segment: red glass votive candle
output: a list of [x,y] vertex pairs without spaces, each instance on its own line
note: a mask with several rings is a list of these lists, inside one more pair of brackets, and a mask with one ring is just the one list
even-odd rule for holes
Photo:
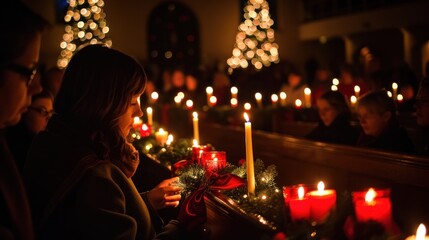
[[202,166],[208,170],[211,171],[217,171],[222,169],[226,167],[226,152],[222,151],[208,151],[202,153],[201,162]]
[[297,185],[284,186],[283,189],[283,193],[285,204],[288,208],[291,199],[299,198],[298,197],[298,191],[300,187],[302,187],[304,191],[304,195],[305,195],[309,192],[310,188],[307,185],[303,184],[299,184]]
[[390,198],[390,189],[376,190],[371,187],[368,191],[352,192],[355,211],[356,218],[358,222],[366,222],[372,220],[377,222],[383,225],[387,229],[391,229],[393,226],[392,212],[392,208]]
[[147,137],[151,135],[151,130],[150,125],[143,124],[139,129],[139,130],[141,137]]
[[290,199],[289,202],[289,206],[291,219],[292,221],[303,220],[309,220],[310,218],[310,204],[309,200],[305,195],[305,191],[303,186],[300,186],[297,191],[298,191],[298,196]]
[[318,186],[318,190],[308,192],[308,196],[310,203],[310,216],[311,220],[320,223],[324,222],[329,215],[331,211],[335,209],[336,201],[336,191],[331,189],[325,190],[323,182],[319,182]]
[[205,145],[197,145],[192,147],[192,159],[193,163],[202,164],[201,161],[202,154],[205,152],[210,151],[212,150],[211,146]]

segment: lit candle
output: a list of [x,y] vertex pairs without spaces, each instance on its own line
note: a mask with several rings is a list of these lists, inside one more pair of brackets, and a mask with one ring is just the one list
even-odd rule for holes
[[255,194],[255,185],[254,164],[253,159],[252,138],[252,134],[251,123],[250,121],[247,113],[244,113],[244,117],[246,121],[245,124],[245,137],[246,157],[247,178],[248,184],[248,195],[250,196],[254,196]]
[[306,108],[311,108],[311,90],[310,88],[306,88],[304,89],[305,99],[305,104]]
[[198,114],[197,112],[193,112],[193,125],[194,139],[198,142],[200,142],[199,137],[199,133],[198,118]]
[[260,109],[262,106],[262,94],[258,92],[255,94],[255,98],[258,106]]
[[217,101],[217,100],[216,96],[211,96],[209,102],[210,100],[210,107],[212,107],[216,105]]
[[360,91],[360,87],[357,85],[355,85],[354,88],[355,96],[358,97],[359,97]]
[[310,217],[310,205],[309,201],[307,197],[305,197],[305,191],[303,186],[298,187],[298,197],[296,198],[291,198],[289,201],[290,213],[292,221],[301,220],[308,220]]
[[405,239],[407,240],[429,240],[429,236],[426,236],[426,228],[424,224],[420,224],[418,228],[417,229],[416,235],[410,236]]
[[144,124],[143,124],[140,129],[140,133],[141,137],[146,137],[151,135],[151,129],[148,125]]
[[350,97],[351,107],[355,107],[355,106],[357,102],[357,97],[356,96],[352,96]]
[[284,92],[280,92],[280,104],[283,108],[284,107],[286,106],[286,102],[287,94]]
[[333,85],[338,86],[339,84],[339,80],[337,78],[333,78],[332,83]]
[[297,109],[301,108],[302,105],[302,101],[300,99],[296,99],[295,102],[295,106]]
[[211,151],[212,149],[210,145],[198,145],[198,141],[195,139],[193,139],[192,154],[192,160],[194,163],[201,164],[201,161],[202,153],[207,151]]
[[392,97],[395,101],[397,98],[397,94],[398,84],[395,82],[393,82],[392,85],[392,89],[393,95],[392,93]]
[[168,136],[168,131],[166,131],[162,128],[160,128],[155,134],[155,138],[157,143],[162,146],[163,145],[167,142]]
[[338,89],[337,85],[332,85],[331,88],[332,91],[338,91]]
[[152,92],[151,95],[151,103],[155,103],[158,99],[159,98],[159,94],[156,92]]
[[148,107],[146,111],[147,111],[148,124],[152,126],[153,124],[153,109],[150,107]]
[[312,221],[318,222],[319,223],[323,222],[333,209],[335,209],[336,199],[336,191],[331,189],[325,190],[324,182],[320,181],[317,187],[318,191],[312,191],[308,193],[308,197],[310,202],[310,213]]
[[[389,196],[384,196],[383,191],[379,190],[377,191],[371,188],[366,192],[353,192],[354,207],[355,209],[356,218],[358,222],[366,222],[372,220],[382,224],[386,229],[391,229],[393,224],[391,208],[391,202]],[[363,193],[366,195],[363,197]]]
[[238,103],[238,100],[235,98],[231,98],[230,103],[232,108],[233,106],[233,108],[237,107]]
[[193,107],[193,101],[189,99],[189,100],[186,101],[186,106],[188,110],[191,110]]
[[275,107],[277,107],[278,99],[278,95],[276,94],[272,94],[271,97],[272,105]]
[[250,111],[251,109],[251,104],[249,103],[245,103],[244,106],[243,106],[246,111]]
[[185,98],[185,94],[182,92],[178,92],[177,96],[178,96],[183,100]]
[[166,145],[169,146],[170,146],[174,139],[173,135],[171,134],[169,134],[167,138]]
[[222,169],[226,167],[226,152],[222,151],[206,151],[202,153],[201,159],[201,163],[203,167],[210,171],[217,171]]
[[234,86],[232,86],[230,92],[231,90],[231,98],[233,98],[237,99],[238,98],[237,94],[238,96],[238,88]]
[[135,129],[139,129],[142,125],[143,124],[142,120],[138,117],[134,117],[133,122],[133,128]]
[[392,92],[388,91],[387,90],[387,94],[391,99],[392,97]]
[[174,98],[174,100],[177,106],[180,106],[181,104],[182,98],[180,96],[176,95]]
[[401,94],[397,94],[397,101],[400,103],[402,103],[403,99],[403,95]]
[[213,92],[213,88],[209,86],[206,88],[207,100],[207,105],[210,106],[210,99],[212,96]]

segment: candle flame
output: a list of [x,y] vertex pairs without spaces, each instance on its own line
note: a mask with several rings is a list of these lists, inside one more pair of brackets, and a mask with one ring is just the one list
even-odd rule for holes
[[280,98],[282,99],[286,99],[287,95],[285,92],[280,92]]
[[257,100],[261,100],[262,98],[262,94],[258,92],[255,94],[255,99]]
[[276,94],[272,94],[271,97],[272,102],[277,102],[278,100],[278,95]]
[[331,88],[332,91],[337,91],[338,89],[337,85],[332,85]]
[[217,100],[216,96],[211,96],[210,99],[210,103],[215,104],[216,104]]
[[193,146],[196,147],[198,146],[198,141],[195,139],[193,139]]
[[249,117],[247,113],[244,113],[243,115],[246,122],[249,122],[250,121]]
[[295,102],[296,107],[301,107],[302,105],[302,101],[300,99],[296,99]]
[[311,92],[310,88],[305,88],[304,91],[305,96],[306,95],[310,95],[311,93]]
[[392,89],[394,90],[398,89],[398,84],[395,82],[393,82],[392,85]]
[[147,108],[147,113],[150,114],[154,113],[153,112],[153,109],[150,107]]
[[235,98],[231,98],[230,102],[232,106],[237,106],[238,102],[239,101]]
[[332,83],[334,85],[339,85],[339,80],[337,78],[333,78]]
[[216,158],[215,156],[213,159],[214,162],[217,162],[218,160],[217,156]]
[[372,188],[370,188],[366,194],[365,197],[365,201],[368,203],[372,203],[374,200],[376,196],[376,193],[374,189]]
[[232,87],[231,88],[231,93],[233,94],[237,94],[238,92],[238,88],[234,86]]
[[167,140],[166,144],[169,145],[173,142],[173,138],[174,139],[172,134],[169,134]]
[[245,103],[244,106],[245,111],[246,110],[250,110],[251,108],[251,104],[249,103]]
[[140,118],[138,117],[134,117],[134,124],[138,124],[140,122]]
[[357,85],[354,86],[354,91],[356,92],[360,92],[360,87]]
[[193,101],[189,99],[189,100],[186,101],[186,105],[188,108],[192,108],[193,106]]
[[151,93],[151,97],[153,100],[157,100],[159,98],[159,94],[157,92],[153,92]]
[[163,128],[161,128],[157,131],[162,134],[165,132]]
[[298,197],[299,199],[303,199],[305,192],[304,193],[304,189],[302,186],[298,188]]
[[355,104],[357,101],[357,97],[355,96],[351,96],[350,99],[351,103]]
[[416,238],[414,239],[419,240],[424,240],[426,235],[426,229],[424,224],[420,224],[418,228],[416,234]]
[[197,112],[193,112],[193,114],[192,114],[194,119],[198,119],[198,113]]
[[387,95],[390,97],[392,97],[392,92],[388,91],[387,90]]
[[178,96],[183,99],[185,96],[183,92],[178,92],[177,96]]
[[320,181],[317,186],[318,192],[319,194],[320,192],[320,194],[324,192],[325,186],[323,182],[324,181]]
[[179,96],[175,96],[174,99],[174,100],[176,103],[180,103],[182,100],[183,99]]
[[213,88],[209,86],[209,87],[206,88],[206,93],[208,94],[212,94],[213,92]]
[[399,101],[403,101],[403,95],[402,94],[398,94],[397,97],[398,102]]
[[142,128],[143,131],[147,131],[148,130],[148,126],[145,124],[143,124],[141,128]]

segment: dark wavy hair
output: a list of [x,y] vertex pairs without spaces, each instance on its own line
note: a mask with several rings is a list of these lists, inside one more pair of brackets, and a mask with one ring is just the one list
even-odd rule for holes
[[146,81],[146,76],[144,70],[138,62],[129,56],[116,50],[107,47],[103,45],[98,44],[96,45],[89,45],[81,49],[74,55],[65,71],[62,84],[54,104],[54,110],[63,121],[70,122],[75,125],[87,135],[90,139],[101,147],[97,153],[101,158],[105,159],[109,157],[115,159],[120,159],[129,154],[130,150],[125,138],[122,134],[119,127],[119,118],[125,114],[131,102],[132,97],[143,93]]

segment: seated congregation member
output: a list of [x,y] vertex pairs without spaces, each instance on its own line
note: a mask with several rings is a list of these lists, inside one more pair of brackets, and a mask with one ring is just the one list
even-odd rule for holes
[[289,106],[294,106],[295,102],[295,100],[299,99],[303,102],[305,97],[304,90],[307,86],[302,78],[302,76],[298,71],[294,70],[288,74],[287,81],[287,83],[282,85],[281,87],[281,91],[286,93],[287,97],[286,100],[286,105]]
[[358,129],[350,125],[351,116],[351,112],[343,94],[337,91],[328,91],[321,96],[317,101],[317,107],[320,119],[318,126],[309,134],[305,137],[317,141],[340,144],[355,145],[358,137]]
[[[146,79],[144,71],[134,59],[120,52],[101,45],[89,45],[75,53],[64,74],[63,82],[54,104],[55,113],[49,122],[46,130],[37,135],[29,151],[24,170],[24,180],[26,181],[36,229],[36,234],[39,239],[151,239],[155,237],[155,228],[160,228],[161,222],[156,213],[156,209],[178,205],[180,199],[179,188],[170,185],[175,179],[166,180],[149,192],[140,194],[131,179],[139,163],[138,151],[125,139],[132,127],[133,118],[143,115],[137,100],[143,92]],[[158,234],[159,240],[178,231],[179,221],[173,220],[163,228],[163,232]]]
[[29,148],[36,134],[45,129],[48,122],[53,113],[53,96],[48,90],[44,89],[41,93],[37,94],[32,97],[32,102],[27,111],[23,114],[20,122],[15,126],[8,128],[6,132],[6,138],[10,148],[12,154],[16,162],[20,172],[22,172],[24,164],[27,154]]
[[42,89],[39,83],[35,78],[39,57],[43,29],[48,24],[45,20],[31,10],[25,5],[19,1],[11,1],[4,4],[0,9],[0,28],[2,32],[2,36],[0,39],[0,239],[5,240],[15,239],[24,240],[30,240],[34,239],[34,234],[30,209],[24,185],[17,167],[4,136],[5,128],[15,125],[20,121],[21,115],[29,106],[33,95],[41,91]]
[[419,148],[417,148],[417,153],[424,155],[429,156],[429,77],[425,77],[421,82],[417,95],[415,104],[417,120],[417,125],[422,128],[422,133],[423,139],[421,140],[421,144],[419,144]]
[[357,143],[358,146],[370,147],[382,150],[397,151],[407,153],[412,152],[414,148],[413,144],[404,128],[398,122],[396,114],[396,107],[393,99],[388,96],[386,91],[378,91],[370,92],[359,99],[357,110],[359,117],[361,126],[363,131],[362,131]]

